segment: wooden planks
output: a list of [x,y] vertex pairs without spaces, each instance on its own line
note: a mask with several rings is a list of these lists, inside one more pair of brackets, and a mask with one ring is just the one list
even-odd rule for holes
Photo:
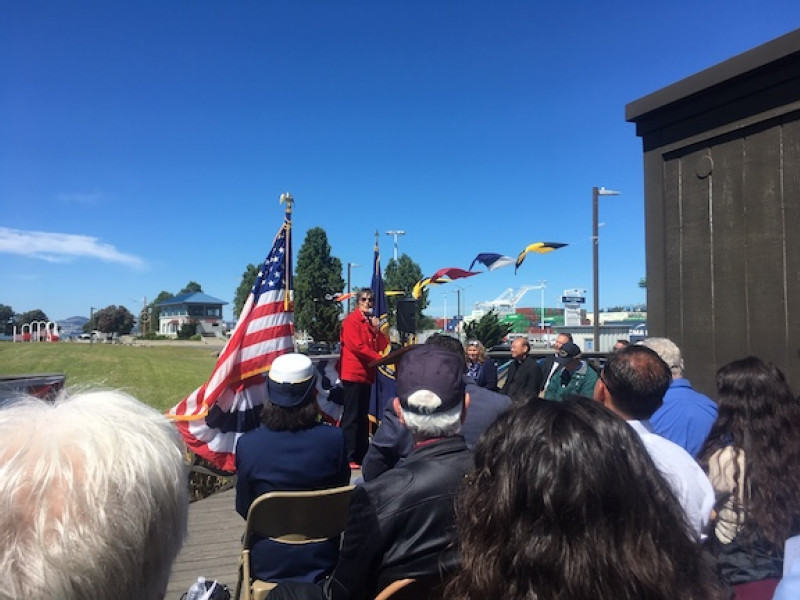
[[189,510],[188,535],[183,547],[173,566],[166,594],[164,600],[178,600],[199,575],[211,579],[217,579],[230,587],[233,595],[237,578],[238,560],[241,549],[241,537],[244,531],[245,522],[235,510],[235,490],[229,490],[190,504]]

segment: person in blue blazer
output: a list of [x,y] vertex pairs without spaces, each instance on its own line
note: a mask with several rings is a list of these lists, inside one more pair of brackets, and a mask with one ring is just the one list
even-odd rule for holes
[[[316,401],[316,372],[310,359],[306,355],[292,353],[279,356],[272,364],[267,381],[267,398],[261,416],[263,426],[245,434],[239,439],[236,449],[237,482],[236,487],[236,510],[245,519],[251,503],[259,496],[270,491],[298,491],[330,488],[349,484],[350,474],[342,430],[322,423]],[[255,577],[268,581],[320,581],[330,573],[338,559],[338,540],[312,544],[288,545],[265,539],[255,539],[252,546],[251,559]]]

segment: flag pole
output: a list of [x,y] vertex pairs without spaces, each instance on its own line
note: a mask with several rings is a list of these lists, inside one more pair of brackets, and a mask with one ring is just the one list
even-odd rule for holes
[[290,269],[292,252],[291,239],[291,218],[292,210],[295,200],[288,191],[280,195],[280,204],[286,204],[286,211],[284,225],[286,229],[286,250],[284,258],[286,271],[285,283],[284,310],[288,310],[293,301],[293,290],[291,268]]

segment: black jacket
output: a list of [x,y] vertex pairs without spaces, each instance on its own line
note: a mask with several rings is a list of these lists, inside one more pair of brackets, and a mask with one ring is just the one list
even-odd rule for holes
[[500,392],[507,395],[515,402],[518,403],[537,398],[542,386],[542,374],[536,360],[529,356],[519,364],[516,360],[512,360],[509,366],[506,381]]
[[472,456],[461,436],[433,441],[418,447],[397,467],[386,472],[376,479],[356,488],[350,506],[338,562],[331,577],[324,586],[325,596],[331,600],[345,600],[371,598],[392,580],[434,575],[457,567],[458,559],[455,547],[454,504],[456,494],[472,464]]

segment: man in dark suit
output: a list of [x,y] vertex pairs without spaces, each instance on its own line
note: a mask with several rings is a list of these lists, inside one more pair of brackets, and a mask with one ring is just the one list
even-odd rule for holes
[[[380,426],[373,437],[362,465],[362,475],[365,481],[371,481],[394,466],[413,451],[413,440],[410,431],[401,424],[393,406],[389,405],[386,410]],[[498,416],[511,407],[512,403],[509,397],[478,386],[472,378],[465,373],[464,380],[466,391],[470,398],[470,405],[461,430],[468,448],[472,451],[483,431],[496,420]],[[435,334],[426,340],[426,344],[434,345],[454,353],[460,357],[464,356],[464,350],[460,341],[450,336],[442,334]]]
[[523,404],[538,397],[542,384],[542,373],[535,359],[528,357],[530,346],[526,337],[518,337],[512,342],[511,347],[512,362],[509,366],[506,381],[500,392],[510,397],[514,403]]

